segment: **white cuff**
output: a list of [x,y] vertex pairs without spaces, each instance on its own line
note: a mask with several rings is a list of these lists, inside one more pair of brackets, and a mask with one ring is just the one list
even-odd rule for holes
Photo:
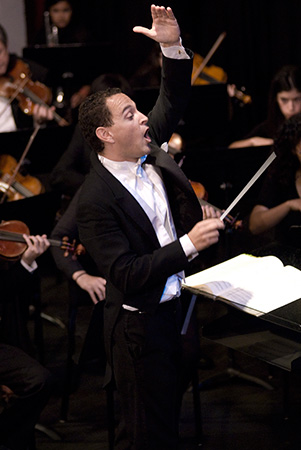
[[183,236],[179,239],[179,240],[184,252],[188,259],[190,261],[196,257],[197,255],[198,257],[198,252],[197,250],[191,241],[188,235],[187,234]]
[[21,258],[20,262],[25,269],[30,272],[32,272],[36,270],[38,266],[36,261],[33,261],[33,262],[30,267],[26,262],[24,262]]
[[[185,48],[181,45],[177,45],[169,47],[163,47],[160,45],[162,53],[164,56],[172,59],[190,59],[189,55],[186,53]],[[180,39],[182,45],[182,41],[180,37]]]

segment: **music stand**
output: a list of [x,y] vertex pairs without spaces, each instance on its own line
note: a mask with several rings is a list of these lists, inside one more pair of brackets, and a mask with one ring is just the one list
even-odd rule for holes
[[44,45],[37,45],[23,48],[23,57],[36,62],[49,69],[50,82],[51,86],[61,86],[65,79],[70,84],[81,86],[85,84],[90,84],[95,78],[103,73],[115,71],[116,67],[113,46],[110,42],[100,42],[102,43],[80,44],[64,44],[52,47]]

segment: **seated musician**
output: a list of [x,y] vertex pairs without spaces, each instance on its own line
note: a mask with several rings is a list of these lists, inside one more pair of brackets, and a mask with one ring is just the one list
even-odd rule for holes
[[238,148],[258,146],[268,146],[273,144],[273,140],[278,130],[284,121],[293,115],[301,112],[301,68],[297,66],[284,66],[276,73],[271,83],[269,94],[268,109],[267,119],[258,125],[246,135],[243,139],[232,142],[228,148]]
[[[84,44],[93,41],[92,35],[87,27],[79,21],[75,9],[75,3],[71,0],[47,0],[44,15],[45,18],[43,27],[40,29],[35,38],[35,44],[44,44],[53,45],[81,43]],[[49,30],[52,35],[48,36]],[[45,15],[48,11],[49,15]],[[56,30],[52,29],[56,26]],[[52,38],[53,42],[49,42]]]
[[[84,250],[74,257],[73,253],[65,254],[58,248],[52,247],[51,252],[57,266],[69,280],[71,289],[79,295],[81,290],[86,291],[94,304],[96,304],[100,301],[104,300],[105,296],[105,290],[106,280],[99,275],[94,262]],[[78,242],[79,236],[76,221],[76,211],[78,198],[80,193],[80,189],[78,189],[67,209],[56,225],[51,234],[51,238],[62,241],[65,236],[69,237],[69,242],[73,241]]]
[[[15,306],[22,301],[37,265],[35,260],[48,249],[49,243],[45,235],[41,236],[31,236],[23,235],[28,247],[19,260],[12,262],[7,262],[1,258],[0,272],[2,293],[1,298],[1,304],[3,308],[1,315],[0,360],[0,447],[18,450],[26,450],[33,441],[34,428],[39,418],[41,412],[48,402],[51,392],[53,380],[49,371],[39,363],[36,359],[20,348],[27,343],[19,340],[20,335],[16,339],[11,335],[16,334],[18,330],[10,330],[6,322],[7,318],[6,314],[8,304]],[[21,313],[22,307],[19,311],[15,310],[15,318],[18,323],[21,318],[16,316]]]
[[51,252],[57,267],[67,279],[68,285],[69,316],[71,319],[75,317],[74,313],[78,307],[84,305],[91,310],[91,317],[83,344],[79,352],[80,356],[79,360],[84,363],[92,361],[96,362],[101,369],[104,369],[106,362],[104,351],[103,336],[103,314],[104,302],[106,291],[106,280],[100,276],[95,264],[90,256],[86,253],[84,248],[80,245],[76,220],[76,211],[78,199],[80,192],[80,188],[74,196],[66,210],[56,225],[51,233],[51,239],[63,241],[64,237],[68,237],[69,243],[75,242],[75,251],[62,252],[61,248],[55,247],[51,247]]
[[[20,253],[25,248],[25,244],[11,242],[1,241],[0,275],[2,291],[0,314],[1,319],[0,324],[0,339],[8,344],[16,346],[35,357],[35,353],[27,327],[27,323],[29,315],[29,305],[37,286],[39,286],[39,273],[36,258],[43,254],[48,248],[50,244],[45,235],[28,237],[24,234],[24,238],[28,246],[24,253],[17,256],[16,258],[10,256],[20,252],[16,246],[21,246]],[[14,281],[15,277],[19,282]],[[2,231],[6,231],[5,227]]]
[[[301,224],[301,117],[301,113],[291,117],[283,123],[275,140],[274,147],[277,157],[268,170],[264,180],[261,192],[251,213],[249,221],[249,230],[255,235],[263,233],[269,230],[274,230],[276,241],[285,244],[293,245],[297,247],[301,248],[301,240],[300,236]],[[297,240],[297,235],[294,231],[299,230],[299,237]]]
[[53,109],[36,103],[33,108],[32,115],[27,114],[19,108],[19,103],[17,99],[13,100],[13,90],[7,87],[9,81],[14,74],[17,76],[29,67],[30,72],[33,81],[39,81],[43,83],[47,80],[47,69],[31,61],[26,61],[18,57],[14,54],[9,53],[8,48],[8,41],[7,34],[4,28],[0,24],[0,132],[8,132],[15,131],[19,129],[30,128],[36,123],[41,123],[53,120]]
[[[38,32],[33,43],[51,46],[55,46],[73,44],[88,44],[94,41],[93,35],[85,24],[80,20],[78,12],[75,7],[76,5],[73,0],[48,0],[46,3],[44,15],[44,23],[42,27]],[[90,92],[90,84],[84,84],[70,96],[70,105],[72,109],[77,108]]]

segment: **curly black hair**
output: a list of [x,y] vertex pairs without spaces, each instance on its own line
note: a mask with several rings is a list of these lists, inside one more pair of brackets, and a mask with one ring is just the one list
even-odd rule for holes
[[120,88],[108,88],[108,89],[96,92],[85,99],[85,101],[80,105],[78,122],[83,135],[92,149],[97,153],[102,151],[104,147],[103,142],[97,137],[95,132],[98,127],[107,127],[113,124],[111,111],[109,109],[107,105],[107,98],[122,92]]

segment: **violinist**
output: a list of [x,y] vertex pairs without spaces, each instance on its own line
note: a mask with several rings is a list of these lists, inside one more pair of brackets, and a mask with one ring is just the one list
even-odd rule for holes
[[268,112],[266,120],[259,124],[246,135],[243,139],[232,142],[228,148],[240,148],[256,146],[267,146],[272,145],[277,132],[285,120],[301,112],[301,68],[297,66],[288,65],[283,67],[277,72],[272,81],[269,92],[268,107]]
[[10,80],[11,74],[16,67],[18,63],[26,68],[29,67],[31,75],[33,80],[38,80],[43,83],[47,80],[47,69],[46,69],[34,62],[24,60],[8,52],[8,41],[7,34],[4,28],[0,25],[0,102],[0,132],[9,132],[32,127],[36,123],[40,124],[48,121],[52,121],[54,117],[54,113],[53,109],[37,103],[33,107],[32,115],[25,114],[20,108],[17,99],[12,100],[6,95],[5,83]]
[[[255,236],[272,229],[275,233],[274,239],[282,244],[291,245],[301,248],[301,239],[300,235],[301,227],[301,112],[285,121],[277,134],[274,145],[274,149],[277,155],[276,159],[267,172],[261,192],[251,213],[249,221],[249,229]],[[296,233],[299,229],[299,235]]]
[[0,354],[0,447],[18,450],[26,450],[33,442],[34,428],[39,418],[41,412],[47,403],[52,391],[52,385],[53,381],[51,373],[36,360],[34,356],[29,354],[26,340],[28,339],[24,323],[25,319],[22,314],[26,307],[26,294],[34,280],[37,264],[35,260],[47,250],[49,243],[45,235],[41,236],[30,236],[23,234],[27,244],[27,248],[20,258],[13,262],[0,259],[1,299],[0,308],[2,306],[1,317]]
[[[58,248],[53,247],[51,250],[52,255],[59,270],[61,270],[67,278],[69,283],[69,291],[75,302],[75,298],[83,298],[88,294],[90,298],[95,305],[99,302],[105,300],[105,290],[106,280],[100,277],[95,264],[89,256],[84,250],[75,257],[69,253],[64,253]],[[76,218],[77,203],[80,192],[80,187],[68,207],[54,228],[51,234],[51,238],[61,240],[67,235],[70,240],[74,240],[78,242],[79,239]]]
[[[94,41],[93,37],[88,28],[79,19],[79,15],[75,8],[75,3],[71,0],[48,0],[46,3],[46,7],[44,13],[44,25],[39,31],[35,39],[35,44],[45,44],[49,47],[70,44],[88,44]],[[84,85],[77,87],[75,92],[72,93],[70,100],[70,105],[72,109],[77,108],[90,92],[90,88],[89,84],[84,84]]]
[[[23,235],[27,245],[23,244],[11,243],[1,240],[0,257],[0,270],[2,294],[1,297],[1,310],[0,335],[2,340],[11,345],[17,346],[33,356],[34,351],[27,328],[27,321],[29,312],[29,302],[33,299],[29,296],[36,290],[39,285],[39,274],[36,259],[46,251],[50,244],[46,235],[30,236],[24,233]],[[14,281],[15,276],[19,282]],[[16,254],[14,248],[16,248]]]
[[[44,15],[44,25],[39,31],[35,39],[35,44],[46,44],[50,45],[71,44],[84,44],[92,41],[93,39],[91,34],[87,27],[82,24],[78,19],[74,6],[74,2],[71,0],[47,0]],[[49,30],[52,36],[48,36]],[[54,35],[58,35],[55,39]]]

